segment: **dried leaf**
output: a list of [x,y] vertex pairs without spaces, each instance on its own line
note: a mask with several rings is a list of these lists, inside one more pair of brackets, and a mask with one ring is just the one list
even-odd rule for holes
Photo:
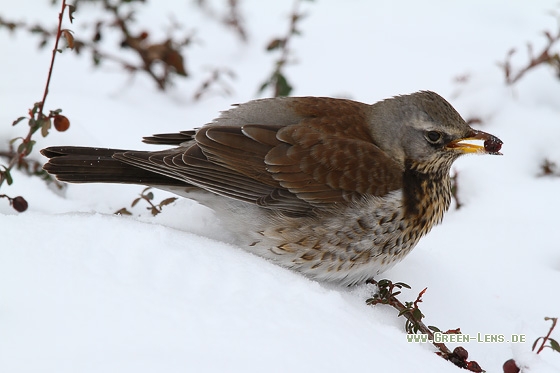
[[184,61],[182,55],[177,51],[171,48],[170,47],[163,57],[162,61],[169,66],[174,68],[176,73],[181,76],[188,76],[188,75],[184,66]]
[[27,117],[20,117],[16,119],[12,124],[12,126],[14,126],[18,124],[20,122],[26,118]]
[[74,17],[73,15],[76,10],[76,7],[73,5],[67,5],[68,9],[68,14],[70,22],[71,23],[73,23]]
[[159,206],[162,207],[170,204],[174,202],[174,201],[178,199],[175,197],[172,197],[165,199],[159,203]]
[[127,209],[123,207],[123,208],[120,209],[113,214],[117,215],[132,215],[132,213],[127,210]]
[[51,127],[51,122],[50,118],[45,118],[42,122],[41,129],[41,133],[43,137],[46,137],[48,134]]
[[270,51],[281,48],[285,45],[286,41],[286,39],[285,39],[275,38],[277,39],[273,39],[266,47],[266,51]]
[[63,36],[66,40],[69,48],[72,49],[74,48],[74,38],[71,31],[67,29],[62,29],[64,30],[61,30]]
[[540,342],[538,341],[544,337],[540,337],[538,338],[534,341],[534,342],[532,346],[532,351],[534,351],[538,342]]
[[23,141],[23,138],[21,137],[17,137],[12,139],[9,141],[9,143],[12,147],[13,145],[16,141],[21,140]]
[[39,110],[42,106],[43,103],[41,102],[36,102],[33,107],[30,111],[30,116],[34,116]]

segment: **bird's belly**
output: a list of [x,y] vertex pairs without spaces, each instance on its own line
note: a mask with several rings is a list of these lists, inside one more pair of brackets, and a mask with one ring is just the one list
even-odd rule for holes
[[268,258],[281,265],[298,271],[312,278],[325,281],[332,281],[344,284],[352,284],[362,282],[383,272],[402,260],[416,244],[421,236],[410,229],[405,218],[401,193],[396,192],[385,198],[371,197],[356,203],[352,206],[313,218],[307,217],[287,217],[279,215],[270,215],[261,217],[250,242],[245,242],[244,248],[256,254]]
[[422,220],[424,225],[421,229],[405,216],[401,192],[394,192],[382,198],[370,197],[327,213],[318,213],[317,216],[291,217],[274,212],[249,204],[225,198],[217,200],[215,196],[206,200],[204,192],[195,199],[216,211],[222,222],[235,238],[235,244],[254,254],[269,259],[277,264],[297,271],[311,278],[348,285],[363,282],[382,273],[402,260],[414,247],[422,236],[426,234],[439,218],[424,216]]

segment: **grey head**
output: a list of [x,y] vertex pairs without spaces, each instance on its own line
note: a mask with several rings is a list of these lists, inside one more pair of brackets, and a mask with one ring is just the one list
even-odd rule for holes
[[472,153],[487,153],[498,154],[486,150],[484,146],[469,142],[465,142],[470,140],[499,141],[492,135],[472,129],[450,103],[436,93],[429,91],[422,91],[407,95],[397,96],[371,105],[370,130],[375,143],[397,162],[404,166],[409,163],[419,170],[433,171],[436,167],[443,172],[447,172],[454,160],[463,154]]

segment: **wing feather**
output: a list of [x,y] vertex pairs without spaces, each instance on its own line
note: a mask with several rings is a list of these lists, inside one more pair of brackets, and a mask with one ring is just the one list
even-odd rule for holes
[[[130,165],[173,180],[174,184],[182,182],[225,196],[269,208],[296,214],[305,214],[315,209],[328,208],[334,204],[348,203],[366,195],[381,196],[402,187],[403,167],[385,153],[373,142],[367,119],[370,106],[352,101],[323,98],[285,98],[277,100],[259,100],[239,106],[225,113],[214,122],[199,129],[172,134],[159,134],[143,139],[147,143],[177,145],[171,149],[153,152],[139,151],[107,151],[101,154],[108,167],[114,167],[121,173],[131,173],[125,166]],[[78,155],[59,159],[67,163],[74,159],[76,167],[84,167],[89,155],[82,159]],[[51,164],[58,162],[55,153]],[[67,169],[57,166],[62,174]],[[269,111],[276,112],[273,117],[268,116]],[[122,163],[111,162],[111,158]]]

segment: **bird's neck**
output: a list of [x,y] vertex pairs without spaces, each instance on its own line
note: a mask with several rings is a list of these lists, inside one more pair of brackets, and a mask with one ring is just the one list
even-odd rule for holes
[[451,180],[449,174],[449,170],[440,168],[435,172],[429,169],[422,169],[407,161],[405,164],[405,169],[403,177],[403,200],[405,219],[413,221],[424,229],[423,235],[428,232],[433,226],[441,221],[451,202]]

